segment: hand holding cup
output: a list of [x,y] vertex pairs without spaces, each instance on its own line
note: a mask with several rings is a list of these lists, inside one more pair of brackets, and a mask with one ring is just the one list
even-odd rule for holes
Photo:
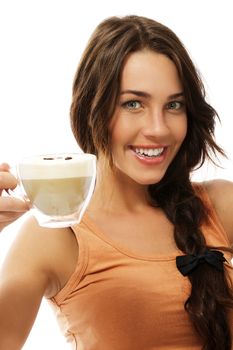
[[10,166],[6,163],[2,163],[4,164],[0,164],[0,231],[5,227],[16,220],[21,216],[30,209],[27,202],[21,199],[15,197],[9,194],[9,191],[13,191],[17,186],[17,180],[15,176],[10,172]]

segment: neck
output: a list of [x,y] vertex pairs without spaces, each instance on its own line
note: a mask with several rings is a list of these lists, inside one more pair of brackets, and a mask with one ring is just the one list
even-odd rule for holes
[[104,165],[100,162],[97,168],[97,178],[95,190],[90,204],[88,210],[92,211],[95,210],[99,210],[110,213],[135,212],[140,211],[144,206],[149,207],[149,198],[147,190],[148,186],[139,184],[134,181],[126,175],[121,173],[116,167],[111,168],[108,164]]

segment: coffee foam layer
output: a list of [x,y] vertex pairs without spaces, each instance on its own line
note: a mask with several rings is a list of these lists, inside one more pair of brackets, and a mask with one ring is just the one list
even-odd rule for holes
[[19,162],[18,167],[18,171],[20,179],[52,179],[69,178],[73,178],[89,176],[93,176],[93,172],[95,171],[95,156],[91,154],[72,154],[56,155],[51,154],[25,158]]

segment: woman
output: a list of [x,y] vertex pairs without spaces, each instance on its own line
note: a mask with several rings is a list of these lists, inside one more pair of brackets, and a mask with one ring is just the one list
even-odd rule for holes
[[205,100],[204,88],[194,66],[181,42],[171,30],[159,23],[143,17],[128,16],[121,18],[113,17],[102,22],[94,32],[84,53],[75,77],[71,110],[71,126],[78,143],[84,152],[95,153],[98,158],[98,172],[95,192],[81,223],[71,228],[61,229],[40,228],[32,217],[26,221],[10,251],[1,273],[0,306],[0,349],[19,349],[25,340],[34,320],[43,296],[47,297],[55,309],[66,337],[73,345],[73,349],[188,349],[223,350],[232,349],[233,313],[233,269],[231,264],[233,235],[233,222],[231,218],[231,204],[233,200],[233,184],[225,181],[213,181],[200,184],[191,184],[190,174],[196,167],[202,165],[206,158],[212,159],[217,153],[224,154],[214,140],[215,111]]

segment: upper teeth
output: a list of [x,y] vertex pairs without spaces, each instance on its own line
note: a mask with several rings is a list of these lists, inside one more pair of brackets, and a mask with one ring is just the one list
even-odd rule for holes
[[142,155],[152,156],[156,156],[160,155],[163,152],[164,148],[148,148],[150,149],[146,148],[135,148],[135,152]]

